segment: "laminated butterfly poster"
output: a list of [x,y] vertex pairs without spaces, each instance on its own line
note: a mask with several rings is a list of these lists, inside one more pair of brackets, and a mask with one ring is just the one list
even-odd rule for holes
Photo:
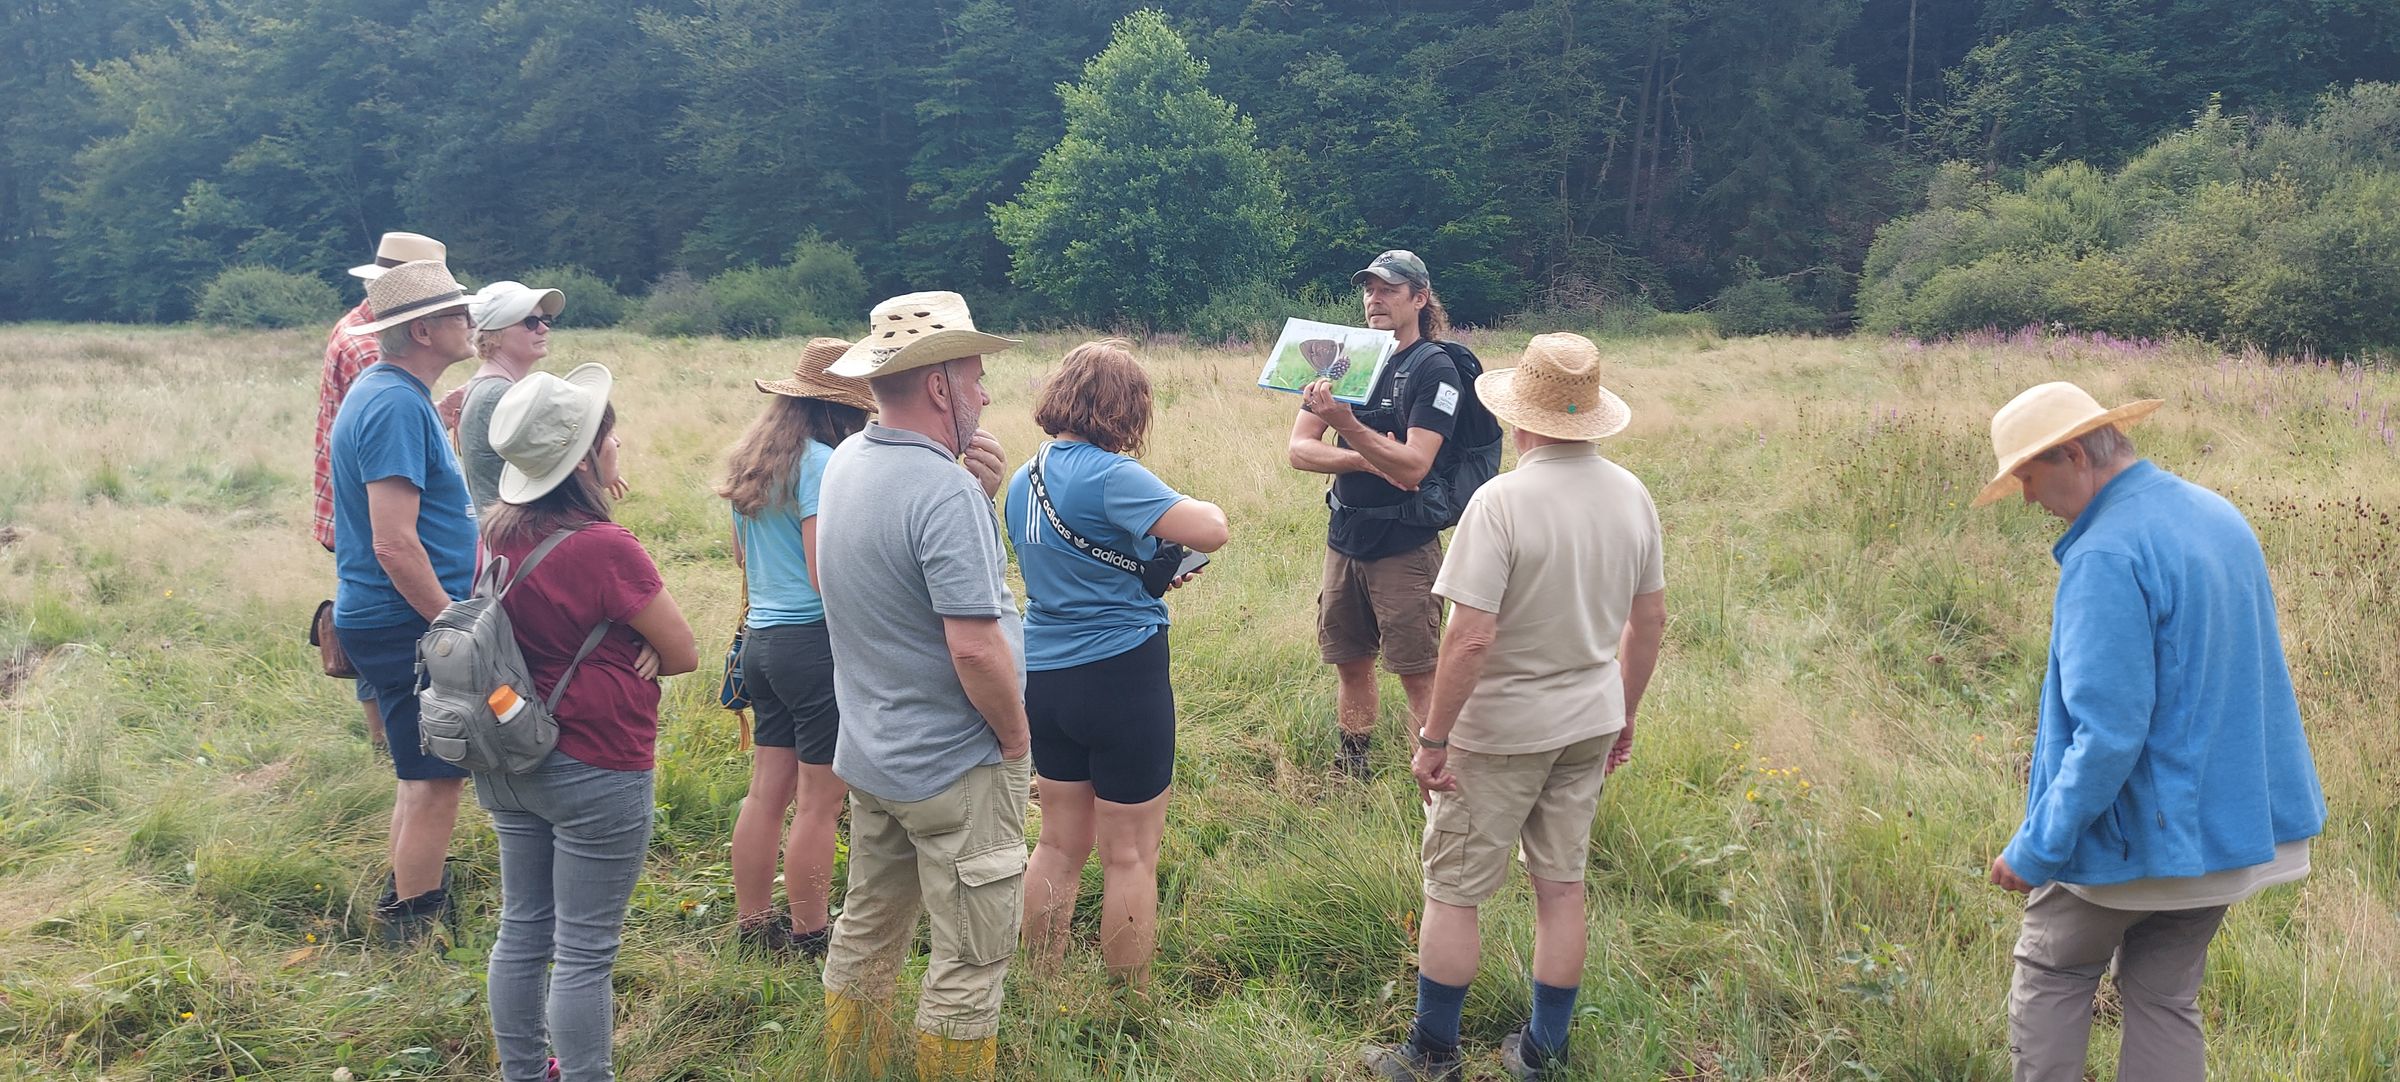
[[1351,327],[1295,318],[1287,321],[1259,376],[1259,386],[1297,394],[1316,379],[1331,379],[1334,398],[1355,405],[1364,403],[1383,367],[1395,352],[1397,340],[1390,331]]

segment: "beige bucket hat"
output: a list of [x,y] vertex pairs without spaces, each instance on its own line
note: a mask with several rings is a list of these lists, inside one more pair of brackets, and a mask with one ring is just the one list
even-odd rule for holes
[[400,264],[368,283],[367,304],[377,318],[373,321],[348,328],[347,333],[354,336],[365,336],[419,318],[455,309],[466,309],[470,304],[470,297],[441,262],[422,260]]
[[424,235],[408,232],[387,232],[380,238],[374,262],[350,268],[348,274],[371,281],[381,276],[388,270],[407,262],[427,260],[441,262],[446,261],[446,247],[440,242]]
[[488,431],[492,447],[505,462],[497,490],[501,502],[522,505],[542,497],[566,479],[589,453],[608,405],[614,376],[600,363],[584,363],[562,378],[539,370],[514,383],[494,407]]
[[2107,425],[2129,426],[2143,420],[2163,404],[2163,399],[2140,400],[2105,410],[2093,396],[2073,383],[2061,381],[2038,385],[2019,394],[1996,413],[1990,425],[1998,470],[1970,504],[1979,508],[2022,490],[2013,471],[2044,451]]
[[828,369],[831,375],[870,379],[956,359],[998,352],[1016,345],[1019,341],[977,331],[964,298],[955,292],[938,291],[907,294],[884,301],[871,309],[868,332]]
[[1475,389],[1484,406],[1506,423],[1541,435],[1568,440],[1596,440],[1619,433],[1630,423],[1630,410],[1624,401],[1600,383],[1600,354],[1595,344],[1580,334],[1557,332],[1538,335],[1531,339],[1516,367],[1487,372],[1478,378]]
[[802,350],[790,378],[775,380],[758,379],[753,381],[761,392],[793,397],[818,399],[874,413],[876,408],[869,385],[863,380],[833,375],[829,371],[830,366],[850,349],[852,344],[844,340],[830,337],[818,337],[810,340]]

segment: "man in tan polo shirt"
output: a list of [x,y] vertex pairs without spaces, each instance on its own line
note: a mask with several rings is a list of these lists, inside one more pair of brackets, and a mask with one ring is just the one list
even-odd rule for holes
[[1423,720],[1412,769],[1431,807],[1423,844],[1424,894],[1417,1018],[1406,1043],[1368,1048],[1364,1059],[1379,1077],[1404,1082],[1459,1078],[1458,1033],[1464,998],[1479,962],[1478,908],[1505,880],[1511,852],[1521,849],[1536,901],[1532,1010],[1527,1026],[1502,1042],[1501,1063],[1515,1079],[1565,1078],[1566,1040],[1586,955],[1585,858],[1603,779],[1631,759],[1636,709],[1653,671],[1665,620],[1662,536],[1654,504],[1639,478],[1600,455],[1593,441],[1622,431],[1630,417],[1625,403],[1601,385],[1598,348],[1580,335],[1558,333],[1534,337],[1516,368],[1484,374],[1476,384],[1480,400],[1513,429],[1519,465],[1479,489],[1466,509],[1432,592],[1453,602],[1428,714]]

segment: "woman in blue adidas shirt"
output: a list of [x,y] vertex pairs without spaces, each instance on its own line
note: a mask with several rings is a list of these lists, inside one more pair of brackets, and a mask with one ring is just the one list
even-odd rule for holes
[[[755,713],[753,771],[731,838],[739,937],[776,955],[791,951],[822,959],[828,944],[828,898],[837,827],[846,787],[832,771],[838,724],[831,650],[817,584],[816,521],[819,486],[834,445],[861,429],[874,403],[864,381],[830,375],[825,369],[850,347],[840,339],[816,338],[803,349],[791,379],[754,381],[771,403],[729,454],[728,475],[717,491],[732,504],[736,560],[744,569],[748,603],[741,673]],[[780,838],[788,911],[776,911],[772,892]],[[784,811],[796,805],[788,832],[784,828]]]
[[1165,540],[1208,553],[1226,544],[1229,526],[1220,507],[1177,494],[1130,456],[1139,451],[1153,414],[1150,382],[1123,340],[1086,343],[1070,352],[1041,393],[1034,420],[1055,439],[1014,475],[1007,490],[1006,519],[1026,587],[1026,704],[1042,809],[1042,830],[1026,876],[1023,940],[1038,961],[1062,957],[1083,867],[1097,846],[1104,872],[1102,953],[1113,974],[1134,983],[1143,981],[1154,949],[1157,899],[1156,866],[1174,757],[1175,707],[1168,675],[1168,615],[1163,601],[1149,596],[1138,576],[1076,548],[1049,520],[1030,481],[1036,467],[1060,523],[1088,541],[1146,561]]

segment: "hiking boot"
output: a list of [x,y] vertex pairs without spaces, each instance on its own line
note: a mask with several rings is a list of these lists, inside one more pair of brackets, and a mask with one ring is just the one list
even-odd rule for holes
[[737,922],[737,940],[743,946],[772,958],[780,958],[794,949],[794,938],[788,916],[779,912],[757,920]]
[[449,888],[452,882],[450,866],[445,862],[440,886],[405,900],[397,898],[392,878],[387,874],[386,890],[376,903],[370,919],[381,944],[388,948],[406,948],[437,931],[452,919],[454,907]]
[[1362,1050],[1361,1058],[1366,1067],[1379,1079],[1389,1082],[1458,1082],[1462,1077],[1462,1064],[1456,1049],[1440,1053],[1428,1052],[1416,1046],[1412,1040],[1396,1045],[1371,1044]]
[[831,924],[808,933],[795,933],[790,936],[790,949],[803,958],[821,963],[825,960],[829,951]]
[[1564,1049],[1547,1057],[1529,1046],[1526,1029],[1521,1028],[1503,1039],[1499,1049],[1503,1068],[1515,1082],[1552,1082],[1564,1078]]
[[1335,763],[1336,770],[1352,780],[1363,782],[1369,780],[1371,773],[1368,761],[1368,751],[1372,740],[1367,734],[1354,734],[1345,732],[1340,734]]

